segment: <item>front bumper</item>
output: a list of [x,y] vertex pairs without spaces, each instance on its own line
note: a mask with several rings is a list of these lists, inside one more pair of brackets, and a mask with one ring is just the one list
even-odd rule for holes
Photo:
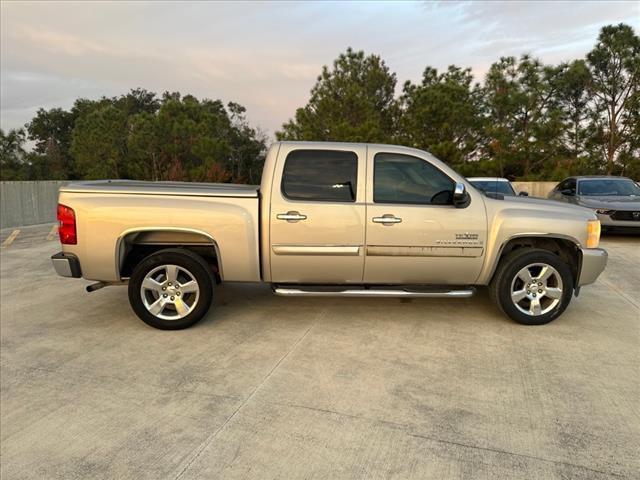
[[[615,228],[636,229],[640,230],[640,219],[636,220],[621,220],[613,218],[611,215],[601,214],[597,213],[597,216],[603,228]],[[633,218],[633,216],[630,217]]]
[[79,278],[82,276],[81,272],[80,263],[76,255],[60,252],[51,257],[52,263],[55,270],[58,275],[65,277]]
[[603,249],[597,248],[592,249],[581,249],[582,255],[582,261],[577,284],[578,287],[594,283],[605,267],[607,262],[608,256],[607,252]]

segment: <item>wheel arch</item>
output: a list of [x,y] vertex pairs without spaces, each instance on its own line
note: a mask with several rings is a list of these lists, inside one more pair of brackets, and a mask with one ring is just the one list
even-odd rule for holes
[[159,250],[178,247],[187,249],[202,256],[210,265],[218,280],[223,281],[223,264],[219,246],[215,238],[208,233],[201,230],[181,227],[142,227],[125,230],[117,239],[115,248],[116,276],[121,279],[128,277],[135,266],[145,257]]
[[503,258],[519,248],[534,248],[546,250],[557,255],[565,261],[571,268],[574,284],[577,285],[582,262],[581,253],[581,246],[578,240],[571,236],[559,234],[519,234],[508,238],[501,245],[490,267],[483,276],[484,280],[481,284],[487,284],[492,281],[499,265]]

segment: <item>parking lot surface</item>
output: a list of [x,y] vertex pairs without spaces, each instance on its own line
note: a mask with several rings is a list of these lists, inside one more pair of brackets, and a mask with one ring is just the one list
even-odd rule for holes
[[[214,307],[204,321],[185,331],[155,331],[136,318],[128,304],[126,287],[109,287],[90,294],[83,291],[88,282],[56,277],[48,257],[60,249],[57,240],[46,239],[51,225],[23,228],[8,246],[1,248],[1,478],[263,479],[408,478],[424,479],[471,478],[593,479],[640,478],[640,237],[605,237],[601,245],[610,252],[609,266],[596,284],[584,288],[563,316],[545,327],[518,326],[498,313],[483,289],[472,299],[424,299],[280,298],[263,285],[224,284],[216,290]],[[2,232],[2,241],[9,237],[11,230]]]

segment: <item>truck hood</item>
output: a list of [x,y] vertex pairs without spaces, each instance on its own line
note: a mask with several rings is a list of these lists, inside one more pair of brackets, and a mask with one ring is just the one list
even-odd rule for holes
[[636,210],[640,209],[640,197],[634,196],[603,196],[599,197],[589,196],[578,196],[577,199],[578,204],[582,206],[594,209],[601,208],[616,210]]
[[596,218],[593,210],[584,207],[553,200],[532,197],[510,196],[506,196],[502,199],[496,199],[486,198],[485,201],[493,203],[493,207],[497,209],[521,209],[541,211],[547,212],[553,216],[553,213],[575,215],[582,216],[586,220]]

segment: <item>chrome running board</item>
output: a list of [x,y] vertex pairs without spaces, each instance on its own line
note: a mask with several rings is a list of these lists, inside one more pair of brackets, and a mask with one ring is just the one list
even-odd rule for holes
[[312,286],[306,286],[302,288],[278,287],[274,287],[273,290],[276,295],[283,296],[312,297],[388,297],[393,298],[397,297],[406,298],[412,297],[435,298],[469,298],[475,294],[475,289],[471,287],[462,289],[452,290],[442,289],[438,290],[398,289],[368,288],[348,288],[331,290],[324,287],[315,288]]

